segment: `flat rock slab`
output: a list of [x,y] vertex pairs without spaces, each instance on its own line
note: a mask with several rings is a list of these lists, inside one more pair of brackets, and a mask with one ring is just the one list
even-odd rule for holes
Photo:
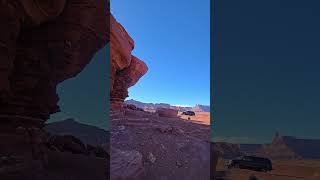
[[111,180],[138,180],[142,178],[144,170],[142,163],[142,154],[137,151],[125,151],[112,148],[111,151]]

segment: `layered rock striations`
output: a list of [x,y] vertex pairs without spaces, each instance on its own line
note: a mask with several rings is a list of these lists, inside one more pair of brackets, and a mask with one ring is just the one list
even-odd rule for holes
[[134,47],[134,42],[133,40],[122,26],[117,21],[111,14],[110,19],[111,26],[110,31],[110,54],[111,58],[110,67],[110,101],[112,109],[118,109],[122,108],[125,98],[128,97],[128,88],[132,86],[137,83],[140,78],[149,70],[146,64],[138,58],[131,54]]
[[[57,103],[59,99],[56,90],[57,85],[65,80],[73,77],[83,70],[98,50],[105,46],[109,38],[107,33],[109,28],[108,1],[84,0],[14,0],[8,1],[0,0],[0,7],[0,125],[0,147],[5,147],[0,149],[0,156],[5,157],[14,154],[12,164],[0,169],[0,173],[21,171],[38,174],[37,170],[41,169],[48,163],[47,150],[44,145],[44,137],[41,129],[51,114],[60,111]],[[9,178],[0,176],[0,179],[11,179]]]

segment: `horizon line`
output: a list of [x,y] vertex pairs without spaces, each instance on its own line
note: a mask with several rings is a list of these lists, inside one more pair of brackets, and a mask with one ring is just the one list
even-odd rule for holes
[[192,105],[188,104],[172,104],[164,102],[149,102],[151,101],[147,102],[143,101],[134,99],[132,98],[129,99],[125,99],[125,101],[132,100],[137,101],[143,103],[159,104],[169,104],[170,106],[185,107],[193,107],[197,105],[208,106],[210,106],[210,102],[209,104],[199,104],[201,103]]

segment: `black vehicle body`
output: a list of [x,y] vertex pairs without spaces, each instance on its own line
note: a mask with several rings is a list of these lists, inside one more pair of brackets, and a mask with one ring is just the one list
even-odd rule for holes
[[227,167],[229,168],[233,168],[248,169],[258,171],[266,171],[264,172],[271,171],[272,169],[272,163],[270,159],[254,156],[242,156],[242,157],[232,160],[231,160],[227,163]]
[[195,116],[195,112],[191,111],[184,111],[182,114],[182,115]]

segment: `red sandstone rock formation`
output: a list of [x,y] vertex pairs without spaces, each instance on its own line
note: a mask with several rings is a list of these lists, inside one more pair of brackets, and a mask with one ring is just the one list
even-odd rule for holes
[[110,71],[110,93],[111,109],[117,109],[122,108],[123,103],[125,98],[128,97],[128,88],[132,86],[137,83],[140,78],[149,70],[145,63],[136,57],[131,54],[134,47],[134,42],[133,40],[126,31],[115,19],[111,14],[110,22],[111,24],[110,33],[110,54],[111,58]]
[[[106,1],[86,0],[76,0],[56,1],[50,4],[50,0],[32,4],[35,1],[25,1],[21,4],[17,1],[1,1],[1,12],[6,11],[5,16],[1,23],[1,33],[0,41],[2,52],[10,52],[10,55],[1,53],[0,69],[2,74],[7,74],[7,76],[1,76],[1,83],[0,92],[7,90],[8,95],[0,101],[0,114],[26,116],[46,120],[50,114],[59,111],[57,105],[58,97],[56,93],[56,85],[61,82],[69,78],[76,76],[89,62],[95,53],[106,44],[108,38],[106,32],[108,28],[107,7]],[[41,9],[36,9],[37,5],[42,5]],[[13,32],[9,35],[2,35],[8,32]],[[26,2],[32,3],[27,5]]]
[[[137,83],[140,78],[149,70],[145,63],[136,57],[131,54],[134,47],[134,42],[133,40],[126,31],[115,19],[111,14],[110,19],[110,90],[110,101],[112,110],[122,110],[125,98],[128,97],[128,88],[132,86]],[[135,180],[142,179],[143,173],[144,172],[142,160],[142,156],[139,152],[135,151],[125,151],[113,148],[111,148],[111,180]],[[111,111],[110,117],[115,120],[116,118],[117,111]],[[137,110],[137,108],[132,106],[130,108]]]
[[52,113],[59,111],[57,104],[59,98],[56,92],[56,88],[57,84],[69,78],[76,76],[89,62],[95,53],[105,45],[109,39],[108,36],[109,22],[108,12],[108,1],[86,0],[9,0],[11,1],[0,0],[0,7],[0,124],[0,156],[6,156],[8,154],[14,154],[17,161],[22,162],[21,166],[14,165],[6,170],[16,171],[17,170],[26,169],[26,172],[34,172],[44,166],[40,163],[46,162],[46,150],[43,146],[43,141],[41,128]]

